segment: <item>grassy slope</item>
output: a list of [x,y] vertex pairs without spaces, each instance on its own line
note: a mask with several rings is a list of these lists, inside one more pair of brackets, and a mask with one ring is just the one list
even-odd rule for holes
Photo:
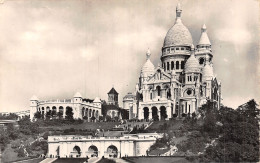
[[164,125],[165,122],[168,125],[167,130],[178,130],[182,124],[182,120],[172,120],[170,121],[156,121],[152,123],[152,125],[147,128],[148,131],[153,132],[158,132],[162,131],[162,127],[160,126]]
[[190,163],[189,161],[184,158],[180,157],[129,157],[125,159],[128,160],[132,162],[139,163]]
[[102,129],[106,130],[111,129],[116,125],[119,125],[119,122],[94,122],[96,123],[92,122],[85,122],[81,124],[75,124],[67,125],[57,126],[41,127],[42,128],[47,128],[57,130],[63,130],[72,128],[77,129],[85,129],[83,130],[87,129],[89,130]]
[[[174,120],[170,121],[157,121],[153,122],[153,124],[147,128],[148,131],[153,132],[158,132],[165,133],[173,132],[179,130],[183,123],[183,121],[181,120]],[[163,149],[158,148],[150,151],[149,150],[149,154],[152,155],[156,155],[163,154],[169,151],[169,148]],[[185,140],[187,140],[187,136],[185,135],[183,136],[177,137],[172,139],[171,144],[174,145],[178,144]],[[166,130],[163,130],[162,126],[163,126],[166,122],[167,126]]]
[[16,160],[20,158],[18,157],[16,152],[13,151],[15,150],[11,148],[11,144],[8,144],[6,148],[2,154],[2,161],[5,162],[15,161]]

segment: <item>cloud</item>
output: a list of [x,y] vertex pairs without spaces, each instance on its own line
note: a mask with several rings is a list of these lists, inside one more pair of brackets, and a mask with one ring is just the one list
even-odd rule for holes
[[[163,40],[169,28],[173,25],[175,17],[175,8],[177,1],[165,0],[161,2],[144,0],[122,1],[108,0],[86,1],[82,0],[76,1],[69,0],[59,1],[8,1],[0,6],[0,75],[1,79],[0,88],[0,109],[4,111],[15,111],[29,109],[28,101],[34,93],[41,99],[71,98],[78,90],[84,97],[93,98],[97,96],[107,100],[107,93],[113,84],[120,94],[120,105],[124,95],[130,91],[134,91],[135,86],[146,58],[145,54],[148,46],[151,50],[151,59],[155,66],[160,63],[161,51]],[[222,82],[224,104],[233,99],[234,104],[241,103],[237,97],[238,93],[242,100],[257,96],[256,70],[258,58],[258,13],[258,4],[254,1],[232,1],[222,0],[218,1],[212,0],[207,1],[197,0],[191,1],[183,0],[183,22],[192,33],[195,45],[200,37],[200,29],[202,24],[206,23],[210,40],[212,44],[214,59],[214,71]]]

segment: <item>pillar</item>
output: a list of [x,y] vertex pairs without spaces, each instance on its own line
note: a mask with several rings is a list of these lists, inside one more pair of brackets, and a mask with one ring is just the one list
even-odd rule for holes
[[167,113],[167,120],[168,120],[173,117],[172,116],[171,104],[169,105],[168,105],[166,109]]
[[149,115],[148,119],[152,119],[153,118],[152,115],[152,111],[150,107],[149,109]]

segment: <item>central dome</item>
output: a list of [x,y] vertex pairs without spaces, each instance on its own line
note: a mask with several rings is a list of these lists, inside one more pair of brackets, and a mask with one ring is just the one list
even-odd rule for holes
[[176,10],[176,19],[175,24],[171,27],[167,33],[165,38],[164,41],[164,47],[175,45],[189,45],[189,46],[193,43],[191,34],[189,30],[188,30],[186,26],[184,26],[181,20],[181,13],[182,11],[180,7],[180,4],[178,4]]

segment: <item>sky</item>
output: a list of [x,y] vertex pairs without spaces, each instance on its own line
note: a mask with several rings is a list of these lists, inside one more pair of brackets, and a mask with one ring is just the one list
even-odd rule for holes
[[[152,63],[156,66],[160,63],[161,50],[166,33],[174,23],[177,0],[133,0],[129,1],[123,0],[20,0],[0,0],[0,112],[15,112],[29,109],[29,100],[35,94],[40,100],[59,99],[71,99],[77,91],[85,97],[94,99],[96,97],[107,100],[107,94],[113,85],[119,94],[119,100],[121,107],[123,95],[134,91],[142,67],[146,60],[146,51],[150,47]],[[205,23],[207,27],[208,35],[212,45],[214,68],[214,72],[222,84],[222,104],[235,108],[253,98],[259,102],[260,97],[258,92],[260,84],[258,46],[259,38],[259,2],[255,0],[181,0],[182,10],[182,22],[191,31],[194,46],[198,43],[201,31],[201,26]]]

